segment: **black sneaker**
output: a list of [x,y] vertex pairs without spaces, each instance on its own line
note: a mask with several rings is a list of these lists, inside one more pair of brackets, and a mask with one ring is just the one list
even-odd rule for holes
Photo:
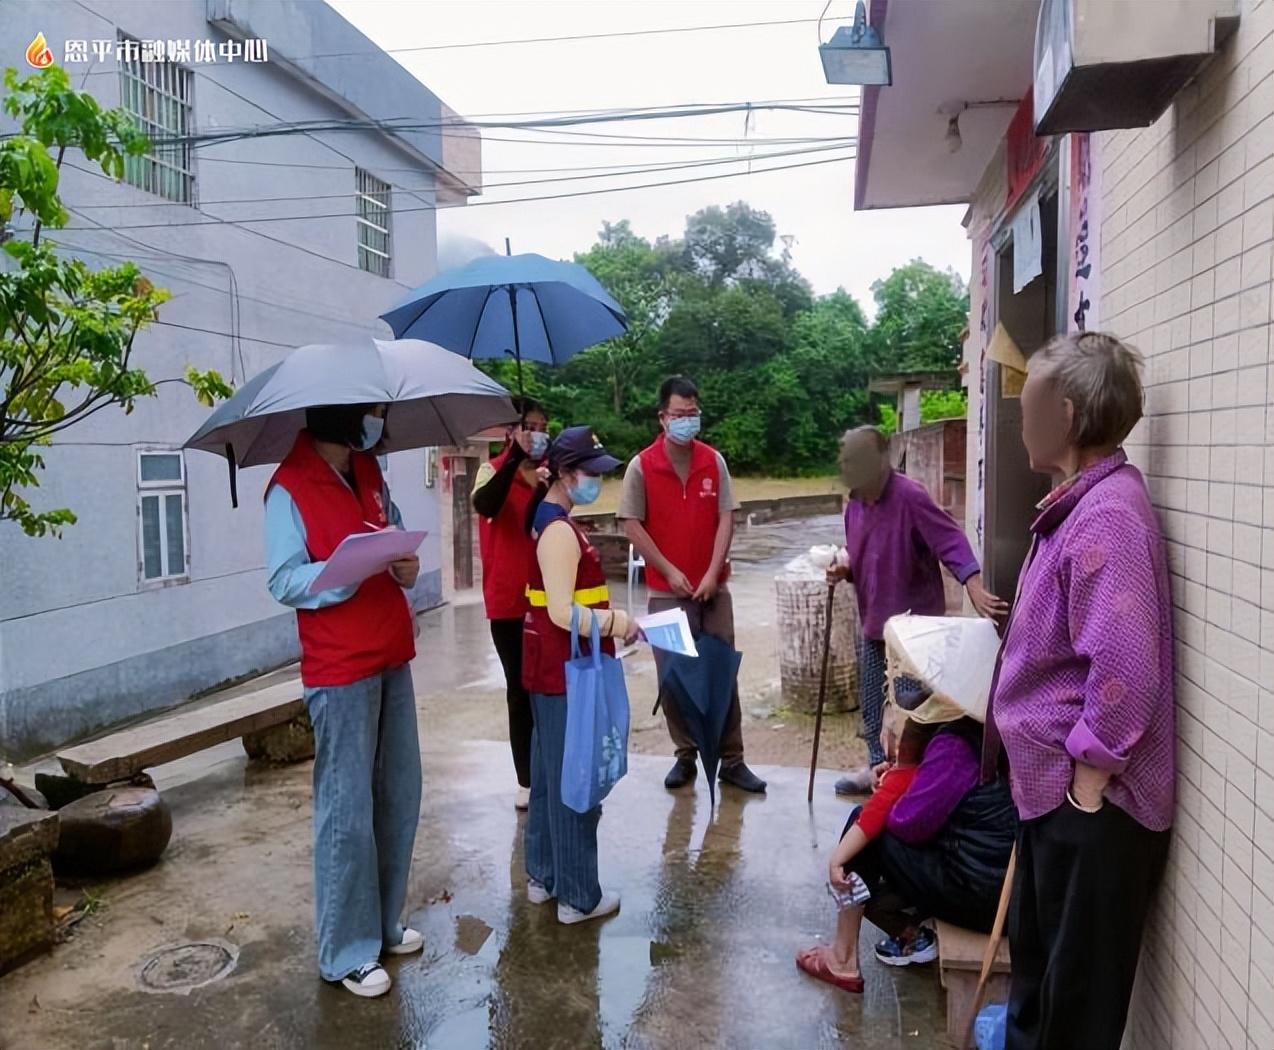
[[938,956],[938,947],[935,933],[923,925],[911,940],[907,941],[897,938],[888,938],[878,943],[875,948],[875,955],[881,963],[894,967],[902,967],[933,962]]
[[342,984],[347,990],[360,997],[371,998],[386,994],[390,989],[392,983],[388,974],[379,963],[372,962],[363,965],[343,979]]
[[674,765],[665,778],[664,785],[667,790],[677,790],[694,782],[697,777],[697,766],[694,759],[678,758]]
[[728,784],[746,792],[757,794],[766,793],[767,783],[755,774],[742,761],[731,766],[722,768],[719,773],[719,780],[723,783]]

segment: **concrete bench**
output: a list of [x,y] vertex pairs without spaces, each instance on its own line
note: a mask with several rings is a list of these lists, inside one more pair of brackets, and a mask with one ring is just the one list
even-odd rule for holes
[[[985,952],[989,939],[987,935],[938,921],[936,927],[938,938],[941,987],[946,991],[947,1035],[958,1045],[964,1036],[969,1013],[972,1007]],[[1008,997],[1010,958],[1008,941],[1005,937],[999,944],[988,985],[987,1002],[1006,1002]]]
[[[144,770],[188,756],[237,737],[245,737],[245,749],[255,757],[253,741],[266,731],[286,726],[305,715],[300,682],[288,682],[192,709],[179,709],[176,713],[60,752],[57,757],[64,771],[74,779],[89,785],[104,785],[132,779]],[[268,745],[259,749],[270,758]]]

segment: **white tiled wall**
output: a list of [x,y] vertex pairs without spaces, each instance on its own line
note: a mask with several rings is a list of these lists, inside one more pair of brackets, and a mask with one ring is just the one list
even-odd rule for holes
[[1147,416],[1130,442],[1130,454],[1147,475],[1169,544],[1177,625],[1179,737],[1178,817],[1169,870],[1148,934],[1127,1042],[1138,1050],[1274,1049],[1274,434],[1271,258],[1274,254],[1274,0],[1244,0],[1238,33],[1153,128],[1102,135],[1102,326],[1140,347],[1147,359]]

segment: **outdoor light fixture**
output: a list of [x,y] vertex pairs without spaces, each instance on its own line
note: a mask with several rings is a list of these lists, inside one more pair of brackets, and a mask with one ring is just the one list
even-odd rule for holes
[[948,151],[953,154],[959,152],[962,147],[963,143],[959,125],[959,114],[949,117],[948,126],[944,138]]
[[867,24],[864,0],[858,0],[853,26],[839,26],[829,42],[820,44],[819,49],[826,80],[830,84],[889,86],[892,82],[890,52],[883,43],[876,28]]

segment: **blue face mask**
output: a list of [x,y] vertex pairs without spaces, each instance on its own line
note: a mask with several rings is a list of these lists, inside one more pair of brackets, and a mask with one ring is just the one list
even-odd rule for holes
[[576,483],[568,489],[568,495],[574,505],[587,505],[596,502],[602,491],[602,480],[600,476],[593,476],[581,474],[577,478]]
[[529,458],[534,461],[538,461],[543,459],[547,453],[549,442],[549,437],[547,433],[536,431],[530,432],[529,441],[530,446],[528,454]]
[[677,417],[669,420],[667,430],[668,437],[675,443],[681,445],[687,445],[700,433],[701,418],[697,416]]
[[375,447],[382,440],[384,429],[384,418],[369,414],[363,417],[362,442],[352,447],[360,451],[368,451]]

